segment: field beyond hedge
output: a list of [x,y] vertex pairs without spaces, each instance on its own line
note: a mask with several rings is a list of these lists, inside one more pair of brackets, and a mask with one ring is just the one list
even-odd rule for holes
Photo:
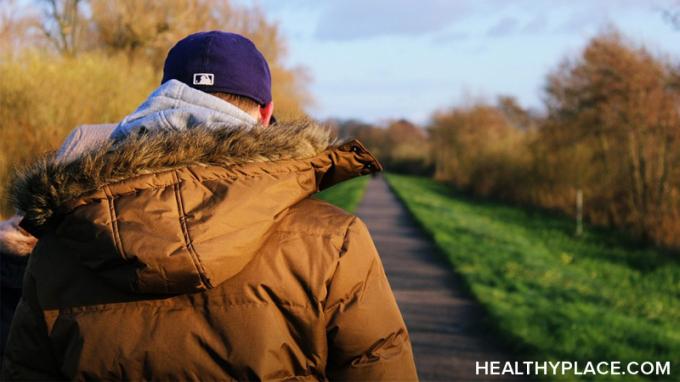
[[344,209],[349,212],[353,212],[361,201],[363,197],[366,186],[370,176],[361,176],[340,183],[321,192],[317,193],[314,197],[328,202]]
[[[575,238],[573,221],[543,212],[476,200],[452,192],[450,187],[425,178],[389,174],[387,178],[390,185],[418,221],[431,236],[455,269],[465,280],[472,294],[487,309],[493,326],[508,344],[526,359],[584,361],[670,361],[677,370],[680,357],[680,260],[652,248],[637,246],[614,231],[585,227],[583,235]],[[618,380],[631,380],[629,376],[609,376]],[[671,378],[677,378],[678,371],[671,368]]]

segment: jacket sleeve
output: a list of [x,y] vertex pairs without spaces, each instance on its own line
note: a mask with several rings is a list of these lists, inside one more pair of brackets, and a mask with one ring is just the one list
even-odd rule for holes
[[30,264],[23,285],[23,295],[18,305],[13,318],[2,364],[1,380],[13,381],[30,380],[63,380],[58,368],[47,333],[47,327],[42,311],[38,305],[34,282],[30,274]]
[[356,217],[348,228],[337,267],[329,285],[325,308],[329,358],[327,368],[327,373],[330,380],[374,381],[387,380],[415,381],[417,376],[409,336],[394,296],[388,283],[381,261],[365,224]]

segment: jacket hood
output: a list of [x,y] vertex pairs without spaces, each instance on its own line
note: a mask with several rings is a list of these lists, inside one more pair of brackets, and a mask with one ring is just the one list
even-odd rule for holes
[[45,250],[60,254],[75,253],[83,264],[119,288],[142,293],[185,293],[212,288],[238,273],[253,257],[264,239],[288,208],[321,189],[352,177],[382,170],[379,163],[357,140],[334,146],[328,130],[307,121],[265,127],[235,128],[231,125],[202,125],[189,130],[157,130],[131,135],[119,142],[111,141],[69,162],[57,161],[53,155],[42,158],[18,173],[12,185],[10,195],[18,212],[24,216],[21,226],[40,239],[33,255],[40,256],[41,240],[50,241]]
[[175,131],[191,129],[201,125],[209,127],[213,125],[222,128],[228,127],[246,129],[256,125],[257,121],[252,116],[233,105],[207,93],[193,88],[177,80],[170,80],[160,86],[133,113],[125,117],[117,126],[111,135],[112,139],[119,140],[141,129],[148,130],[166,130]]

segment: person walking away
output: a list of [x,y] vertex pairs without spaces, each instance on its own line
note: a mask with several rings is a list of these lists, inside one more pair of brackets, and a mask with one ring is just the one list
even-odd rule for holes
[[327,203],[309,197],[317,191],[354,177],[381,171],[381,164],[356,140],[336,146],[326,130],[308,121],[270,125],[273,108],[269,67],[252,42],[236,34],[214,31],[193,34],[178,42],[167,55],[162,85],[133,113],[122,120],[106,140],[54,157],[43,157],[21,172],[12,185],[11,196],[22,219],[20,226],[37,238],[23,281],[23,293],[11,327],[2,369],[3,379],[232,380],[417,380],[409,337],[370,234],[360,219]]

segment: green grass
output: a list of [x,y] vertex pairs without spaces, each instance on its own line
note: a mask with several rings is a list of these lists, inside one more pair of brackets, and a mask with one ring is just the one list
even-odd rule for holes
[[[450,187],[424,178],[395,175],[387,175],[389,183],[418,221],[431,236],[466,282],[472,294],[485,307],[498,334],[524,359],[586,361],[615,360],[624,361],[672,361],[671,375],[660,378],[680,380],[680,260],[654,249],[637,246],[614,231],[586,227],[582,237],[574,237],[574,221],[543,212],[476,200],[453,193]],[[614,381],[632,380],[629,376],[609,376]],[[579,381],[593,377],[578,377]]]
[[369,176],[361,176],[340,183],[321,192],[318,193],[313,197],[326,201],[344,209],[349,212],[353,212],[361,201],[369,178]]

